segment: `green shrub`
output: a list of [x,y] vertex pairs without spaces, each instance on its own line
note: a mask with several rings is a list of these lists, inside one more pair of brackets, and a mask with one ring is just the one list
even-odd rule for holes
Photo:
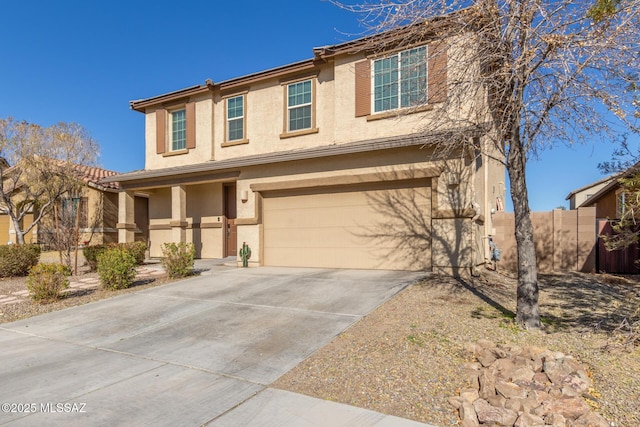
[[133,243],[115,244],[117,243],[106,244],[87,246],[83,248],[83,254],[92,271],[96,271],[97,267],[97,260],[99,256],[107,250],[113,248],[120,248],[130,253],[136,261],[136,265],[140,265],[144,263],[147,247],[146,242],[131,242]]
[[146,254],[147,246],[146,242],[137,241],[129,243],[123,244],[120,245],[131,254],[135,259],[137,265],[142,265],[144,262]]
[[20,245],[16,244],[4,245],[0,246],[0,277],[5,277],[24,276],[28,275],[30,268],[38,264],[40,254],[40,250],[39,246],[31,244]]
[[69,281],[68,277],[71,273],[68,267],[64,265],[52,263],[41,263],[31,267],[27,280],[27,288],[32,299],[37,302],[52,302],[59,299],[62,296],[61,291],[69,287]]
[[114,247],[106,250],[97,256],[97,271],[101,281],[103,288],[112,290],[123,289],[129,287],[134,282],[136,274],[136,260],[129,252],[119,247]]
[[107,250],[107,245],[92,245],[90,246],[86,246],[82,249],[84,257],[91,270],[92,271],[96,271],[97,267],[97,260],[100,254],[101,254]]
[[183,243],[164,243],[162,250],[163,254],[162,265],[170,278],[179,278],[191,275],[193,270],[195,255],[195,249],[192,243]]

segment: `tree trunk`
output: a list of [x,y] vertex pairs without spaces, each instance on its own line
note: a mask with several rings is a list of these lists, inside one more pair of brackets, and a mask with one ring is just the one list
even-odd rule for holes
[[510,143],[508,157],[508,170],[510,181],[510,190],[513,203],[515,220],[515,237],[517,245],[517,261],[518,271],[517,294],[516,321],[528,329],[536,329],[541,327],[539,311],[536,254],[533,236],[533,227],[530,215],[525,173],[526,161],[526,153],[518,135],[519,131],[511,133],[513,137]]
[[20,226],[19,222],[13,218],[12,218],[14,229],[16,241],[12,243],[23,245],[24,243],[25,245],[24,234]]

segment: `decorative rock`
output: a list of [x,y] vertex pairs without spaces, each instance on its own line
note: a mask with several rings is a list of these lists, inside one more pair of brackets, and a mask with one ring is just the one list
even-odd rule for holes
[[495,348],[495,344],[492,341],[484,339],[480,339],[475,343],[479,346],[483,348]]
[[490,369],[494,371],[495,375],[497,375],[503,378],[508,379],[509,374],[514,371],[515,367],[513,361],[507,358],[498,359],[490,365]]
[[566,427],[566,421],[565,417],[561,415],[556,413],[553,413],[548,415],[545,419],[545,421],[547,425],[551,425],[553,427]]
[[495,377],[490,373],[486,370],[481,372],[479,379],[480,386],[479,393],[479,397],[485,399],[492,397],[496,394],[495,385]]
[[573,423],[573,427],[610,427],[609,423],[600,415],[594,412],[590,412],[585,414],[579,418]]
[[497,380],[495,384],[495,388],[498,393],[508,399],[513,398],[521,398],[523,399],[527,397],[527,390],[524,389],[513,383],[506,382],[501,380]]
[[479,426],[479,422],[476,411],[473,404],[463,400],[459,410],[460,419],[462,420],[462,426],[467,427],[474,427]]
[[509,409],[519,413],[519,412],[523,411],[523,407],[522,403],[523,399],[517,398],[512,398],[505,401],[504,408]]
[[455,409],[459,409],[462,406],[463,398],[462,398],[458,396],[451,396],[453,397],[449,397],[448,400],[449,404],[453,406]]
[[493,423],[502,426],[512,426],[518,418],[518,415],[515,411],[503,408],[497,408],[490,405],[486,400],[479,399],[474,402],[473,406],[474,406],[480,423]]
[[483,367],[487,367],[491,365],[497,360],[497,356],[494,351],[488,348],[483,348],[476,356],[478,360]]
[[526,413],[519,414],[519,416],[514,425],[514,427],[545,427],[545,421],[541,417],[534,415]]
[[486,399],[488,403],[497,408],[504,408],[507,400],[503,396],[499,395],[496,395]]
[[543,370],[552,383],[556,384],[560,384],[565,377],[581,369],[578,363],[574,359],[563,357],[556,359],[545,359],[543,363]]
[[464,400],[470,403],[472,403],[479,398],[479,393],[477,388],[473,389],[464,389],[460,391],[460,397]]
[[549,381],[549,379],[545,373],[541,372],[536,372],[533,377],[532,380],[534,382],[541,385],[546,385]]
[[528,381],[528,382],[532,381],[536,373],[532,369],[528,367],[521,367],[511,371],[509,379],[514,382],[519,381]]
[[572,397],[581,396],[588,388],[590,384],[587,381],[583,380],[577,372],[575,372],[562,379],[562,388],[561,388],[563,395]]
[[495,346],[487,340],[482,340],[475,344],[470,344],[465,347],[474,354],[478,362],[464,364],[464,372],[468,384],[461,390],[460,395],[449,399],[450,404],[458,410],[463,427],[498,426],[533,427],[541,426],[564,427],[570,426],[581,427],[610,427],[605,419],[591,410],[581,396],[587,391],[592,384],[584,366],[571,356],[532,346],[522,348],[506,345]]
[[557,413],[562,415],[568,419],[575,420],[588,412],[590,408],[580,397],[570,397],[568,398],[564,398],[549,400],[543,403],[545,413]]

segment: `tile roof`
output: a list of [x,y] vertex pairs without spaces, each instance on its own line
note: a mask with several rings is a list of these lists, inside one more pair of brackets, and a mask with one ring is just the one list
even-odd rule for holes
[[116,175],[118,175],[118,172],[108,170],[92,166],[80,165],[74,165],[75,172],[77,173],[79,178],[83,180],[85,183],[92,184],[108,189],[118,190],[120,185],[116,182],[102,182],[102,179]]

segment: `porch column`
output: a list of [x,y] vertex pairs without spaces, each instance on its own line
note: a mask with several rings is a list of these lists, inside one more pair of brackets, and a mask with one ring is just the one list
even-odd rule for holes
[[186,229],[187,225],[186,216],[186,191],[184,186],[173,186],[171,189],[171,206],[172,216],[170,224],[172,232],[171,231],[172,242],[178,243],[182,242],[186,242]]
[[129,191],[121,191],[118,196],[119,200],[118,207],[118,222],[116,226],[118,230],[118,243],[127,243],[134,242],[135,238],[135,231],[136,227],[135,220],[135,196],[133,192]]

